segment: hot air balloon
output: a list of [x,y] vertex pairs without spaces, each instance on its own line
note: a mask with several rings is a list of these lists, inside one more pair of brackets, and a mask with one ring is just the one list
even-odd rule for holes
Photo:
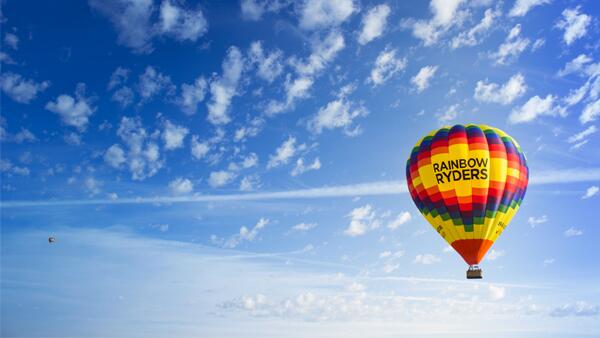
[[481,270],[478,266],[491,246],[505,229],[517,211],[524,197],[528,182],[528,169],[525,156],[515,140],[499,129],[484,125],[469,124],[443,128],[433,131],[419,141],[412,150],[406,166],[407,183],[410,194],[419,211],[433,227],[462,257],[469,266],[467,279],[482,278]]

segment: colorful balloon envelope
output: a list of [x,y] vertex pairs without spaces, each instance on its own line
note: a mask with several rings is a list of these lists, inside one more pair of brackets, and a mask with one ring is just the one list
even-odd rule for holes
[[[524,197],[528,182],[528,169],[525,156],[516,141],[501,130],[484,125],[469,124],[443,128],[433,131],[418,142],[413,149],[406,165],[407,184],[411,197],[421,213],[433,227],[463,258],[472,267],[480,263],[489,249],[507,226],[517,211]],[[468,270],[467,275],[470,278],[481,278],[470,275]]]

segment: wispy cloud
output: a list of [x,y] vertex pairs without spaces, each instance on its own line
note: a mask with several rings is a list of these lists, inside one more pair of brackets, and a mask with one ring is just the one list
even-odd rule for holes
[[[387,181],[376,181],[352,184],[280,191],[246,193],[238,194],[215,194],[184,196],[161,196],[109,199],[61,200],[20,200],[4,201],[0,202],[0,208],[35,207],[69,205],[123,204],[185,203],[202,202],[235,201],[290,199],[306,199],[336,197],[367,196],[372,195],[391,195],[407,193],[406,182],[402,180],[391,180]],[[584,182],[600,181],[600,168],[574,168],[572,169],[565,169],[535,172],[530,177],[529,185],[561,184]]]

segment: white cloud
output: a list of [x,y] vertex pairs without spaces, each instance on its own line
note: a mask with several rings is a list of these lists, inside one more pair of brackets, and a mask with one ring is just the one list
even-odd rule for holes
[[446,123],[456,119],[458,117],[459,113],[459,104],[454,104],[449,107],[444,111],[436,115],[438,119],[441,123]]
[[592,125],[584,130],[571,136],[567,139],[567,142],[572,144],[575,143],[579,144],[583,141],[587,142],[586,138],[591,135],[597,132],[598,130],[596,126]]
[[264,13],[269,12],[277,12],[291,3],[286,0],[241,0],[240,7],[243,19],[247,20],[256,21],[260,20]]
[[413,36],[423,41],[425,46],[429,46],[435,44],[443,34],[453,26],[461,23],[466,13],[458,10],[459,6],[465,1],[462,0],[432,0],[429,5],[430,10],[433,15],[432,19],[428,20],[409,20],[405,21],[404,26],[411,27]]
[[512,103],[516,99],[524,94],[527,88],[523,74],[517,73],[510,78],[506,83],[501,86],[495,83],[489,83],[487,81],[478,81],[475,89],[474,98],[479,101],[486,102],[493,102],[505,105]]
[[372,8],[363,16],[362,21],[362,29],[358,37],[358,42],[362,45],[366,44],[382,35],[386,28],[387,24],[387,19],[391,11],[390,7],[386,4],[381,4]]
[[32,80],[23,78],[21,75],[10,72],[3,72],[0,76],[0,89],[8,96],[16,102],[27,104],[36,98],[38,94],[42,92],[49,87],[50,83],[49,81],[45,81],[38,83]]
[[486,255],[486,259],[490,261],[493,261],[503,256],[505,256],[505,251],[503,250],[497,250],[493,249]]
[[206,94],[207,86],[207,81],[203,76],[199,76],[192,84],[185,84],[185,83],[181,85],[181,94],[177,101],[177,103],[183,112],[189,115],[192,115],[196,113],[198,104],[204,100]]
[[305,0],[300,6],[300,27],[307,30],[313,30],[338,26],[348,19],[357,9],[354,0]]
[[118,34],[118,43],[132,49],[135,53],[149,53],[153,51],[152,38],[159,36],[166,36],[171,37],[178,41],[195,41],[207,31],[208,24],[201,10],[186,9],[168,0],[163,0],[159,7],[155,6],[154,0],[117,0],[113,1],[92,0],[88,1],[92,8],[110,19]]
[[244,158],[241,163],[242,167],[245,169],[247,169],[256,166],[258,163],[258,156],[257,154],[252,152],[245,157]]
[[14,166],[9,160],[1,159],[0,160],[0,172],[2,172],[10,174],[15,174],[21,176],[29,176],[30,172],[30,170],[26,167]]
[[532,52],[537,50],[545,45],[546,40],[543,38],[537,38],[532,45],[531,50]]
[[548,259],[544,259],[543,263],[542,263],[544,267],[548,266],[555,263],[555,259],[553,258],[546,258]]
[[182,147],[184,142],[185,138],[190,131],[185,127],[176,125],[172,123],[168,120],[166,120],[163,131],[161,136],[165,145],[165,150],[173,150]]
[[505,296],[505,287],[499,286],[495,286],[491,284],[488,287],[490,298],[493,300],[499,300],[504,298]]
[[564,76],[573,73],[584,73],[583,71],[586,64],[588,64],[594,60],[585,54],[581,54],[572,60],[566,63],[565,67],[558,72],[558,76]]
[[583,231],[574,227],[571,227],[565,231],[564,234],[567,237],[572,237],[579,236],[583,235]]
[[4,43],[10,47],[14,50],[17,50],[18,48],[19,39],[18,36],[12,33],[5,33],[4,42]]
[[496,10],[490,8],[485,11],[484,16],[480,22],[467,31],[461,32],[460,34],[453,38],[450,44],[451,48],[454,49],[459,48],[463,46],[473,46],[478,45],[481,41],[481,36],[483,35],[493,26],[494,20],[500,16],[500,12]]
[[21,129],[18,133],[14,135],[14,142],[19,143],[29,142],[33,142],[37,141],[37,139],[35,135],[29,130],[25,128],[21,127]]
[[159,230],[159,231],[163,232],[167,232],[169,229],[169,225],[167,224],[151,224],[149,227],[153,229]]
[[512,8],[509,13],[509,16],[514,17],[520,16],[524,16],[534,7],[546,4],[549,4],[551,0],[516,0]]
[[152,44],[151,42],[153,34],[151,17],[155,9],[154,7],[153,0],[118,0],[109,2],[102,0],[90,0],[89,3],[91,7],[109,18],[118,33],[118,43],[132,49],[136,52],[141,53],[147,53],[152,51]]
[[179,41],[184,41],[186,40],[194,42],[208,31],[208,23],[200,9],[192,10],[182,8],[171,2],[171,0],[163,0],[163,1],[160,7],[160,20],[159,24],[161,34],[170,36]]
[[260,181],[259,176],[255,174],[256,175],[250,175],[243,177],[241,181],[240,182],[239,190],[242,191],[246,192],[255,190],[259,188],[260,186]]
[[321,168],[321,163],[318,157],[311,163],[312,164],[306,165],[304,164],[304,160],[303,158],[299,158],[296,162],[296,164],[291,173],[292,176],[297,176],[302,174],[308,171],[317,170]]
[[585,14],[579,12],[580,6],[575,7],[577,8],[569,9],[565,9],[562,13],[563,18],[557,23],[557,27],[563,29],[564,31],[563,39],[567,45],[571,44],[576,40],[584,36],[587,32],[587,28],[591,21],[591,17]]
[[191,149],[191,153],[194,158],[198,160],[203,158],[207,155],[210,150],[210,146],[209,142],[205,141],[201,142],[199,141],[199,137],[196,135],[194,135],[191,140],[190,149]]
[[566,304],[555,308],[550,311],[550,315],[554,317],[565,317],[569,316],[584,317],[588,317],[597,316],[600,312],[600,306],[590,304],[584,301],[579,301],[573,304]]
[[350,218],[350,223],[344,231],[345,235],[353,237],[364,235],[368,231],[374,229],[379,228],[380,224],[379,220],[376,216],[375,212],[370,204],[367,204],[363,206],[353,209],[346,217]]
[[258,222],[254,226],[252,229],[248,229],[247,227],[243,226],[240,228],[239,233],[233,236],[225,242],[224,247],[229,248],[234,248],[238,246],[241,242],[247,241],[251,242],[254,241],[260,231],[269,223],[269,219],[265,218],[260,218]]
[[87,177],[84,181],[84,186],[86,189],[90,194],[90,196],[94,196],[100,193],[101,191],[101,187],[100,189],[101,182],[92,177]]
[[251,44],[249,54],[250,62],[257,65],[257,76],[271,84],[283,71],[283,53],[279,50],[275,50],[267,54],[264,52],[261,41],[256,41]]
[[429,83],[435,74],[439,66],[426,66],[421,68],[417,74],[411,78],[411,82],[416,86],[416,90],[420,93],[429,87]]
[[412,219],[412,215],[408,211],[404,211],[399,213],[395,219],[388,223],[387,227],[391,230],[395,230]]
[[548,220],[548,219],[547,215],[541,215],[543,216],[536,217],[532,216],[528,218],[528,224],[533,228],[534,228],[539,225],[547,222]]
[[209,176],[208,183],[212,188],[216,188],[221,187],[230,183],[236,176],[233,172],[222,170],[220,171],[215,171],[211,172]]
[[418,264],[430,265],[438,262],[442,260],[438,257],[432,254],[417,254],[415,258],[413,262],[413,263]]
[[122,164],[126,162],[125,152],[123,150],[118,144],[115,144],[108,148],[103,157],[106,163],[110,165],[111,167],[115,168],[119,168]]
[[597,195],[600,190],[600,188],[597,186],[589,186],[591,187],[587,188],[586,192],[582,197],[582,199],[587,199]]
[[128,106],[133,102],[134,98],[134,93],[132,89],[126,86],[120,88],[115,91],[114,92],[111,98],[111,100],[117,102],[122,108],[126,108]]
[[115,70],[111,75],[109,82],[107,86],[108,90],[111,90],[117,87],[117,86],[124,85],[127,81],[129,77],[130,71],[129,69],[122,67],[118,66]]
[[[158,145],[154,141],[153,137],[143,128],[140,117],[131,118],[127,117],[123,117],[120,122],[117,134],[127,146],[128,150],[126,156],[128,169],[131,173],[133,180],[142,180],[155,175],[158,171],[163,166],[163,162],[160,158],[160,153]],[[120,163],[119,160],[114,163]]]
[[172,194],[175,195],[185,195],[191,193],[193,190],[193,184],[191,180],[179,177],[169,183],[169,188]]
[[490,57],[494,60],[496,64],[503,65],[508,63],[513,60],[517,59],[520,54],[525,51],[529,44],[530,44],[530,40],[526,38],[521,38],[520,34],[521,32],[521,25],[517,24],[512,28],[504,42],[500,45],[497,52],[491,54]]
[[163,74],[159,72],[154,68],[150,66],[146,67],[146,68],[144,73],[139,76],[138,89],[141,98],[144,101],[150,100],[154,96],[164,91],[169,95],[174,91],[174,87],[169,76]]
[[317,225],[317,223],[306,223],[302,222],[295,225],[292,228],[293,231],[298,231],[305,232],[310,230],[316,227]]
[[91,105],[90,99],[85,97],[85,86],[83,83],[79,83],[76,90],[75,97],[65,94],[63,94],[57,97],[56,101],[50,101],[45,106],[46,109],[59,115],[64,124],[75,127],[81,131],[85,130],[89,121],[89,117],[92,115],[96,108]]
[[309,120],[307,126],[310,131],[319,134],[325,129],[330,129],[343,128],[345,134],[349,136],[356,136],[361,132],[360,125],[353,126],[353,122],[357,118],[368,115],[368,111],[362,104],[358,104],[352,101],[347,98],[353,89],[349,86],[346,86],[341,89],[337,99],[330,102],[325,106],[320,108],[318,112]]
[[268,169],[276,167],[283,164],[287,164],[291,158],[295,155],[297,151],[303,149],[306,145],[302,145],[299,147],[296,146],[296,138],[290,135],[286,141],[285,141],[276,149],[275,154],[271,155],[267,165]]
[[391,78],[391,77],[405,69],[407,62],[406,58],[397,58],[396,56],[397,50],[386,47],[378,56],[375,61],[374,67],[371,71],[370,76],[368,80],[370,82],[375,86],[381,85]]
[[343,35],[335,29],[322,39],[316,39],[312,41],[311,48],[311,53],[306,60],[298,60],[293,58],[289,61],[294,68],[298,76],[293,79],[290,73],[286,77],[285,87],[286,97],[284,102],[274,101],[270,101],[267,107],[266,111],[268,115],[274,115],[285,111],[294,107],[296,100],[308,97],[309,91],[313,84],[316,76],[324,70],[327,66],[345,46]]
[[541,98],[538,96],[531,97],[525,104],[518,108],[514,109],[509,116],[509,122],[514,124],[530,122],[541,116],[554,116],[562,113],[559,108],[554,106],[556,97],[550,94],[549,93],[545,98]]
[[596,101],[588,103],[584,108],[579,118],[580,122],[583,124],[594,121],[600,116],[600,99],[596,100]]
[[238,94],[237,91],[238,84],[241,78],[244,67],[244,59],[240,51],[237,47],[232,46],[228,49],[227,54],[222,64],[222,75],[212,80],[210,84],[211,100],[207,105],[208,109],[208,121],[214,125],[226,124],[230,122],[230,118],[228,112],[233,97]]

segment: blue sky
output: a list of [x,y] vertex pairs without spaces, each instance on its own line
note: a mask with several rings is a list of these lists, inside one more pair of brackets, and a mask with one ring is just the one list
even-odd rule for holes
[[[523,337],[600,337],[600,270],[597,264],[599,231],[595,223],[600,196],[600,144],[597,124],[600,116],[599,5],[593,1],[526,0],[508,1],[321,1],[254,0],[207,2],[164,0],[52,1],[2,1],[1,24],[1,137],[2,336],[117,336],[281,336],[324,336]],[[404,165],[411,148],[424,135],[437,127],[461,123],[489,123],[516,138],[527,155],[532,180],[520,211],[483,261],[484,280],[465,281],[465,265],[419,214],[406,190]],[[47,236],[56,236],[56,244],[48,245]]]

